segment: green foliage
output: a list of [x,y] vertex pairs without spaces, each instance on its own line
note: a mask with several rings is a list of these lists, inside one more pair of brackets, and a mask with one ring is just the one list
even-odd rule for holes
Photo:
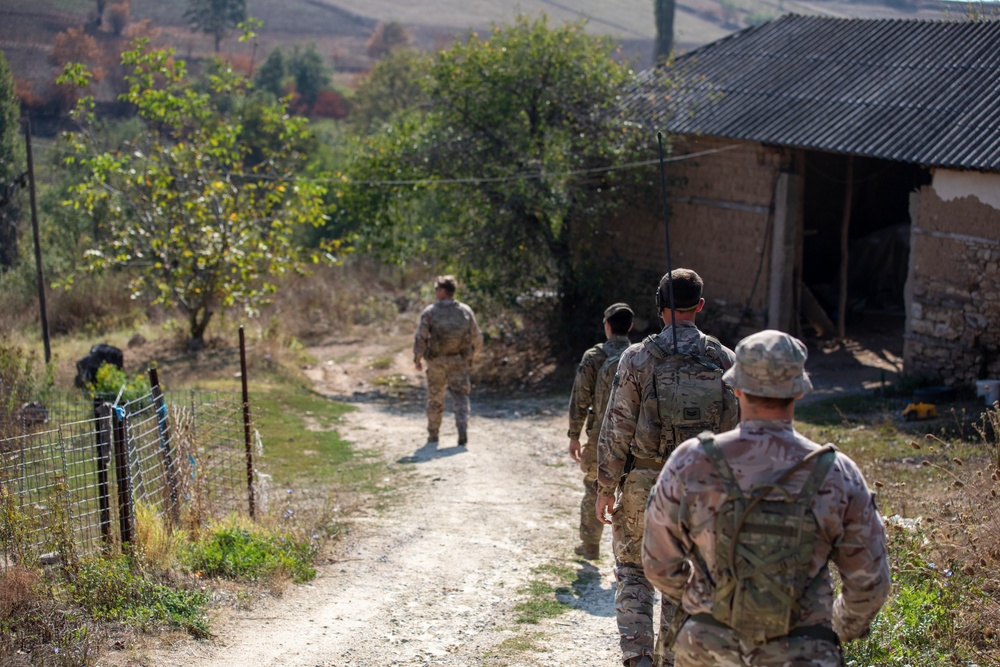
[[84,561],[70,587],[74,600],[89,612],[94,618],[141,625],[153,623],[165,623],[182,628],[197,637],[207,637],[209,633],[208,622],[204,614],[204,608],[208,601],[208,595],[203,592],[172,588],[157,582],[135,569],[132,561],[127,555]]
[[260,90],[267,91],[277,100],[284,96],[284,82],[287,75],[287,68],[283,52],[280,48],[274,48],[254,74],[254,84]]
[[[20,138],[20,104],[16,95],[14,77],[2,52],[0,52],[0,202],[7,202],[0,206],[0,268],[11,266],[17,257],[17,236],[14,224],[18,222],[20,215],[20,204],[13,186],[13,181],[25,170],[26,166],[23,144]],[[9,187],[10,198],[7,197]]]
[[359,246],[399,263],[416,252],[442,258],[473,290],[510,300],[531,290],[561,290],[594,267],[579,265],[577,252],[591,243],[590,234],[606,207],[614,203],[620,181],[610,167],[633,156],[639,133],[618,119],[614,98],[633,77],[630,69],[613,58],[615,47],[603,38],[587,34],[582,23],[551,28],[544,17],[533,21],[521,16],[513,25],[492,28],[487,36],[475,35],[435,54],[426,79],[426,101],[413,108],[373,112],[373,119],[391,113],[389,122],[358,141],[338,192],[337,216],[343,228],[357,231]]
[[254,581],[279,575],[287,575],[298,584],[313,579],[316,573],[311,564],[316,549],[309,541],[286,535],[274,534],[258,528],[252,531],[238,526],[221,526],[190,546],[185,556],[186,567],[205,576]]
[[150,394],[151,390],[149,379],[146,373],[141,372],[130,378],[125,371],[112,364],[105,362],[98,368],[90,389],[93,394],[102,397],[113,402],[120,395],[120,403],[124,403]]
[[415,49],[398,48],[391,51],[377,63],[359,85],[354,93],[351,121],[360,132],[367,134],[379,128],[397,114],[408,108],[418,106],[427,100],[429,81],[428,77],[433,57]]
[[220,50],[221,42],[228,32],[235,28],[247,18],[245,0],[188,0],[188,8],[183,15],[193,31],[200,31],[213,35],[216,53]]
[[134,295],[150,294],[156,303],[179,308],[187,315],[190,338],[200,342],[217,308],[238,305],[253,316],[275,290],[275,277],[300,266],[302,256],[294,241],[297,228],[322,223],[322,186],[293,179],[308,157],[301,150],[308,136],[307,120],[289,115],[283,105],[257,96],[247,99],[247,82],[225,65],[209,75],[209,90],[198,90],[189,79],[184,61],[175,59],[169,50],[148,50],[144,41],[123,54],[123,64],[132,68],[123,100],[135,105],[144,125],[138,135],[115,150],[100,150],[94,136],[93,100],[85,97],[76,113],[85,130],[68,135],[72,154],[65,162],[84,175],[81,182],[72,188],[67,205],[87,217],[107,210],[107,232],[86,255],[89,269],[138,267],[131,285]]
[[289,57],[287,66],[288,72],[294,81],[296,90],[304,103],[310,106],[314,104],[321,91],[329,85],[331,73],[324,63],[322,57],[317,51],[314,44],[310,44],[306,49],[295,47]]

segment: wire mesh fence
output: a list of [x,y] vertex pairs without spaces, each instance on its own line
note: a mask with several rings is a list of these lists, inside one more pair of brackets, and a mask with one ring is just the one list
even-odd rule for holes
[[[61,555],[70,548],[75,556],[116,548],[133,538],[136,503],[143,503],[171,522],[196,525],[210,517],[250,511],[254,476],[247,444],[243,397],[234,393],[195,391],[161,393],[155,381],[151,393],[120,403],[82,396],[49,396],[43,401],[5,401],[7,409],[0,410],[0,557],[4,561]],[[23,409],[32,403],[34,414]]]

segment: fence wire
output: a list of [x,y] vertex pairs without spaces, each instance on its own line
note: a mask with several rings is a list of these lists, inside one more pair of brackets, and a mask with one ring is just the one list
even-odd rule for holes
[[121,541],[130,539],[138,502],[170,521],[194,526],[209,518],[248,510],[247,462],[242,397],[231,393],[195,391],[165,393],[160,402],[154,392],[118,405],[82,397],[48,397],[43,401],[6,401],[0,413],[0,565],[19,559],[54,556],[70,548],[76,556],[120,547]]

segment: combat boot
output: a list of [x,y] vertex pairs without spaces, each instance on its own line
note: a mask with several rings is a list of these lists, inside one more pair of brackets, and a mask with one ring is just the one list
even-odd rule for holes
[[652,657],[643,655],[636,657],[631,658],[624,664],[628,667],[653,667]]
[[599,558],[600,552],[600,547],[599,543],[588,543],[582,542],[574,549],[574,553],[588,560],[595,560]]
[[429,432],[428,434],[427,443],[438,443],[439,439],[438,433],[434,432]]
[[458,446],[466,446],[468,441],[467,432],[465,429],[460,429],[458,433]]

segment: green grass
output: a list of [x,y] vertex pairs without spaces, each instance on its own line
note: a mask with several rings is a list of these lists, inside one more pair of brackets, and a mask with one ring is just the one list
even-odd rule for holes
[[79,570],[69,586],[74,601],[89,612],[95,619],[117,621],[132,625],[145,626],[155,623],[164,623],[187,630],[192,636],[203,637],[209,636],[209,626],[203,610],[209,599],[206,592],[173,588],[153,580],[135,567],[132,559],[126,556],[116,557],[91,559],[81,563]]
[[275,533],[257,526],[227,525],[223,524],[189,545],[184,550],[183,561],[189,569],[205,576],[251,581],[286,575],[298,584],[315,578],[316,572],[311,563],[316,551],[315,547],[309,540],[288,534]]
[[572,609],[572,605],[559,599],[574,596],[573,590],[569,587],[576,580],[576,573],[572,567],[554,563],[550,563],[532,569],[536,578],[517,591],[524,599],[514,606],[515,622],[522,624],[537,624],[543,619],[556,617]]

